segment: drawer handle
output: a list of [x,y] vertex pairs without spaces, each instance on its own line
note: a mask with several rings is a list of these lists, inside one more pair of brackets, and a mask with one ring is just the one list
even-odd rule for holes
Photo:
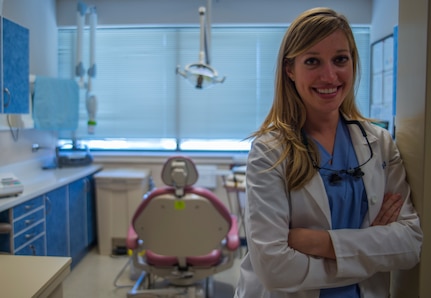
[[34,245],[30,245],[29,247],[32,252],[32,255],[35,256],[36,256],[36,249]]
[[34,221],[35,220],[25,220],[25,224],[27,225],[31,225]]
[[33,233],[29,234],[26,234],[25,237],[26,239],[30,239],[34,237],[36,235]]
[[52,205],[50,198],[47,196],[45,196],[46,206],[46,214],[50,214]]
[[26,205],[23,207],[27,210],[29,210],[33,208],[33,205]]
[[11,95],[9,89],[5,87],[3,90],[3,91],[7,96],[8,101],[7,99],[7,102],[5,99],[4,104],[4,108],[7,108],[11,102]]

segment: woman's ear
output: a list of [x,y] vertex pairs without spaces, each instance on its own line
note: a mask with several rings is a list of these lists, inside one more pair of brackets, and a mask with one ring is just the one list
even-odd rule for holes
[[294,74],[289,65],[286,65],[285,68],[286,73],[290,79],[294,82],[295,81],[294,76]]

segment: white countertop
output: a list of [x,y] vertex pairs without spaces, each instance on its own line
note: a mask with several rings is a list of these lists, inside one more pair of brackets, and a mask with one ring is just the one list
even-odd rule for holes
[[40,161],[28,161],[11,165],[0,167],[0,173],[13,173],[22,183],[24,187],[24,191],[17,196],[0,198],[0,212],[8,209],[26,201],[72,182],[79,179],[95,173],[102,169],[101,165],[92,164],[87,166],[67,167],[52,169],[42,169]]
[[48,297],[62,282],[70,272],[71,258],[67,257],[22,256],[8,255],[0,255],[0,287],[2,297]]

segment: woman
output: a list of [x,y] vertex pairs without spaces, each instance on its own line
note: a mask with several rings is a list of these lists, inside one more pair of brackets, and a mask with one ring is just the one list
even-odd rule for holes
[[328,8],[315,8],[302,13],[288,28],[280,48],[273,106],[259,130],[254,134],[255,138],[247,160],[246,185],[247,198],[245,219],[249,252],[242,261],[236,297],[256,298],[261,297],[343,297],[389,297],[390,270],[410,269],[419,262],[422,234],[418,217],[410,200],[410,188],[406,181],[405,170],[398,150],[389,132],[365,119],[356,107],[354,95],[359,62],[358,52],[351,29],[345,17]]

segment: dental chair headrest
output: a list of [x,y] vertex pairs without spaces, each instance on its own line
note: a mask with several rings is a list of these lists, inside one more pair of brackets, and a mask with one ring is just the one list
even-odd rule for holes
[[193,161],[189,158],[182,156],[173,156],[168,159],[165,163],[163,167],[161,176],[163,182],[167,185],[172,186],[178,189],[182,189],[189,186],[193,185],[198,179],[198,173],[195,165]]

